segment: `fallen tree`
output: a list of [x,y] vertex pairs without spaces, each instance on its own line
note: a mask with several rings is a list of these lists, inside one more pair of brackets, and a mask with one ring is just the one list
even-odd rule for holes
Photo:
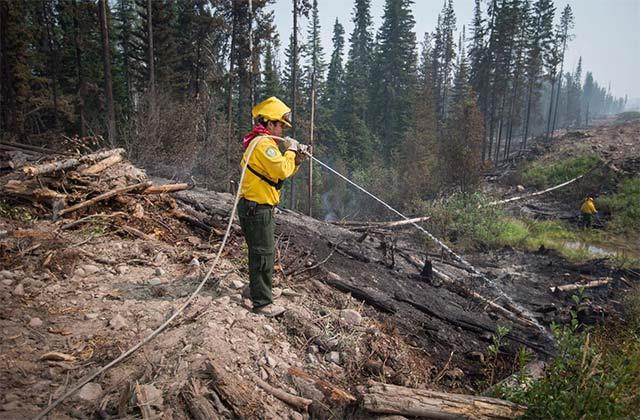
[[369,413],[444,419],[514,419],[526,413],[526,407],[508,401],[492,398],[439,392],[420,389],[415,389],[370,381],[366,386],[361,386],[357,388],[360,395],[362,408]]

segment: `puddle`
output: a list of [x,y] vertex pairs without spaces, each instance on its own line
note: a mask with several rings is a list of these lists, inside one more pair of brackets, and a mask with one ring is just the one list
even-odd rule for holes
[[568,241],[563,243],[564,247],[574,250],[585,250],[595,256],[601,257],[614,256],[624,256],[636,258],[640,258],[640,253],[637,251],[624,246],[616,246],[616,244],[611,245],[595,244],[588,244],[576,241]]

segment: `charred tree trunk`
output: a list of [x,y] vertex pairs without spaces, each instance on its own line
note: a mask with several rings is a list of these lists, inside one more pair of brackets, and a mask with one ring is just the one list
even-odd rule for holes
[[149,93],[149,100],[152,117],[156,115],[156,104],[155,81],[154,53],[153,32],[153,28],[152,5],[151,0],[147,0],[147,35],[148,49]]
[[107,16],[107,7],[106,0],[99,0],[99,15],[102,38],[103,56],[104,78],[104,85],[107,109],[107,129],[109,142],[113,148],[117,142],[117,136],[112,85],[111,62],[109,40],[109,36]]
[[86,85],[85,85],[82,62],[82,41],[78,6],[76,0],[72,0],[73,11],[74,41],[76,63],[77,79],[77,89],[76,106],[79,117],[79,132],[82,137],[86,137],[86,131],[84,107],[84,102],[86,94]]

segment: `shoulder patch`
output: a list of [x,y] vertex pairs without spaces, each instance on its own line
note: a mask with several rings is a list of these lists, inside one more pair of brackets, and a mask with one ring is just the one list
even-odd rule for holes
[[275,157],[277,155],[277,151],[275,147],[269,147],[265,152],[266,155],[271,158]]

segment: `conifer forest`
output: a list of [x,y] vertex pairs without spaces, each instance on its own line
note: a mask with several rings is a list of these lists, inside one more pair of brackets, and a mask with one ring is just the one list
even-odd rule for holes
[[[54,0],[2,1],[1,6],[2,37],[0,131],[4,139],[28,139],[35,144],[53,135],[86,138],[105,146],[125,146],[132,159],[167,176],[193,177],[203,184],[227,191],[238,174],[239,140],[252,126],[250,106],[273,94],[291,105],[294,127],[289,134],[307,144],[312,140],[317,156],[366,184],[399,207],[415,199],[432,197],[444,190],[473,190],[483,169],[497,165],[526,149],[531,139],[564,128],[588,127],[592,119],[623,110],[626,99],[613,97],[581,61],[574,69],[565,64],[565,52],[573,38],[574,17],[570,6],[557,11],[552,0],[475,1],[473,20],[458,31],[452,0],[445,1],[435,28],[426,34],[415,34],[411,0],[386,0],[380,28],[373,28],[369,0],[356,0],[352,6],[353,30],[348,35],[337,19],[332,28],[320,28],[321,2],[306,0],[293,1],[292,19],[296,28],[289,39],[281,39],[268,1],[162,0],[72,1]],[[308,209],[308,179],[298,178],[285,195],[286,207]],[[312,205],[322,214],[322,194],[335,188],[317,172]],[[332,51],[324,51],[320,39],[321,31],[332,31]],[[336,216],[341,217],[359,204],[324,196],[345,205]],[[414,179],[412,186],[399,180]]]

